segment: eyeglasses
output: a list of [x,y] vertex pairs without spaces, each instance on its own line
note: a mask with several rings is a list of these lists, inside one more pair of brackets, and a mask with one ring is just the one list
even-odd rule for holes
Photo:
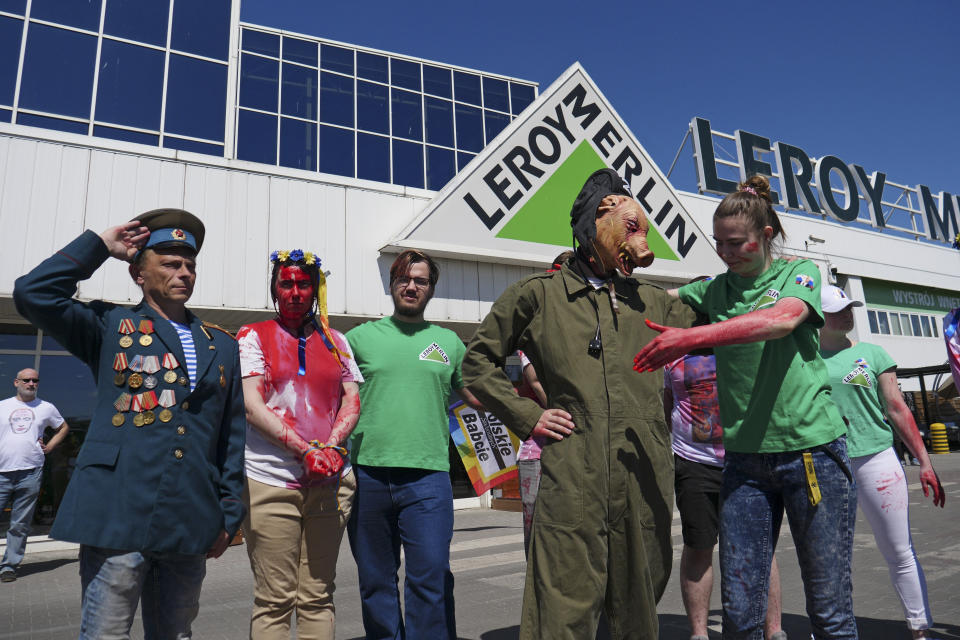
[[16,379],[22,382],[33,383],[39,383],[39,378],[18,378]]
[[411,281],[412,281],[418,289],[426,289],[430,284],[429,279],[420,277],[412,278],[405,276],[395,278],[395,285],[402,287],[408,286]]

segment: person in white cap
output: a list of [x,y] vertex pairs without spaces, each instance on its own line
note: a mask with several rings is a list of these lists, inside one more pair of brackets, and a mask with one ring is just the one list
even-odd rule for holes
[[932,621],[923,571],[916,557],[909,530],[907,481],[899,459],[893,450],[893,428],[920,463],[920,482],[925,496],[932,494],[934,505],[944,507],[945,494],[925,448],[913,417],[898,388],[895,362],[881,346],[852,340],[847,334],[854,328],[853,307],[863,306],[837,287],[828,285],[821,289],[821,302],[825,323],[820,332],[820,352],[826,364],[833,398],[848,424],[847,446],[857,484],[859,504],[872,528],[877,545],[886,560],[895,589],[903,607],[907,624],[914,638],[927,638]]

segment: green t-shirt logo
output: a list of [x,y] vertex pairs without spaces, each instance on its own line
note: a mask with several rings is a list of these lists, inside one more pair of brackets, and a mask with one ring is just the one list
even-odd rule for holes
[[779,290],[773,289],[768,289],[754,304],[749,311],[760,309],[773,304],[777,301],[780,295]]
[[419,357],[420,360],[437,362],[442,364],[449,365],[450,361],[448,357],[441,347],[434,341],[432,344],[422,351]]
[[844,384],[858,385],[867,388],[872,388],[872,383],[869,374],[862,366],[858,366],[858,367],[843,377],[842,380]]

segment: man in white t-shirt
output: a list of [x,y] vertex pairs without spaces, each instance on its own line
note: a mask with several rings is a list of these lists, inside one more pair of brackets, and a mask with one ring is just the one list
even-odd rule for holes
[[[17,391],[16,396],[0,401],[0,508],[5,507],[8,501],[12,502],[6,549],[0,564],[0,582],[16,581],[16,570],[23,558],[28,535],[41,484],[41,478],[45,455],[54,449],[67,435],[69,427],[53,404],[36,398],[39,381],[38,371],[29,368],[19,371],[13,383]],[[57,431],[45,445],[42,440],[44,432],[48,426]]]

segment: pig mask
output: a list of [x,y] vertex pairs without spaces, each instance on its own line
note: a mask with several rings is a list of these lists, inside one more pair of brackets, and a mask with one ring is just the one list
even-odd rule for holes
[[571,210],[571,223],[576,239],[587,253],[591,261],[606,275],[617,269],[625,276],[629,276],[636,267],[648,267],[653,261],[654,255],[647,245],[646,237],[649,229],[649,224],[642,208],[633,198],[624,182],[616,172],[610,169],[602,169],[591,175],[586,181]]

